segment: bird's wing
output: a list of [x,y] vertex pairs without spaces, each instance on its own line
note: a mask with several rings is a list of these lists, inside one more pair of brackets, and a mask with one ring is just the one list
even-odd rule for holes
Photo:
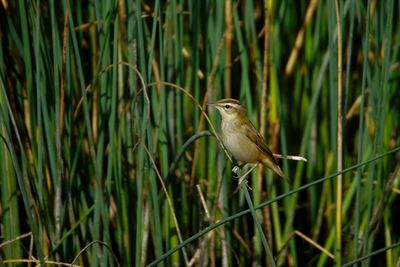
[[277,161],[270,149],[268,147],[263,138],[255,128],[253,124],[250,123],[252,127],[247,127],[246,131],[246,135],[251,141],[255,143],[260,150],[267,156],[269,160],[276,164],[277,164]]
[[246,130],[246,136],[253,142],[254,142],[267,158],[263,160],[264,165],[265,164],[281,177],[282,177],[290,184],[289,180],[282,171],[278,164],[276,159],[262,137],[252,124],[251,125],[253,126]]

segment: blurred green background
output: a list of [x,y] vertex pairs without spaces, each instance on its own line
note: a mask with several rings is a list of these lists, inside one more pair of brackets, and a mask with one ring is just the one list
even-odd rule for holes
[[[28,261],[72,263],[82,266],[189,266],[396,266],[400,261],[400,182],[399,178],[400,146],[400,31],[399,24],[400,6],[398,1],[273,1],[226,0],[222,1],[102,1],[51,1],[1,0],[0,12],[0,266],[26,266]],[[219,129],[219,113],[204,104],[228,97],[239,99],[246,106],[248,115],[275,153],[306,156],[308,163],[284,160],[279,162],[291,182],[291,186],[259,167],[249,178],[248,188],[240,188],[231,171],[232,165],[217,140],[209,134]],[[256,217],[250,214],[246,193],[250,194],[252,204],[257,207]],[[262,224],[262,233],[255,226],[256,218]],[[262,239],[268,240],[269,250],[263,247]],[[340,162],[346,170],[341,177]]]

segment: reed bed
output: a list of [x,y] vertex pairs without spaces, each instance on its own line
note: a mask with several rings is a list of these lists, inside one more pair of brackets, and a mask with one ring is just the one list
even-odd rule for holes
[[[0,261],[1,266],[51,265],[80,266],[398,266],[400,262],[400,173],[400,61],[400,30],[398,20],[400,6],[397,1],[272,1],[122,1],[8,1],[0,4]],[[276,154],[305,156],[308,162],[279,160],[284,172],[292,180],[289,185],[261,167],[250,173],[247,185],[240,186],[231,171],[233,164],[216,137],[220,120],[219,113],[206,107],[207,103],[229,97],[238,99],[245,105],[250,118]]]

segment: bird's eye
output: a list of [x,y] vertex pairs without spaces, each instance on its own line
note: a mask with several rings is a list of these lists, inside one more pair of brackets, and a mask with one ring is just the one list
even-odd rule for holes
[[230,109],[232,107],[230,105],[226,104],[225,107],[225,109]]

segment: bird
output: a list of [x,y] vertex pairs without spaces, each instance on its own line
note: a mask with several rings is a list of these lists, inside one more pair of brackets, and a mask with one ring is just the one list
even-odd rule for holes
[[221,137],[223,144],[229,153],[237,160],[247,164],[261,164],[271,169],[279,176],[289,181],[279,166],[276,158],[267,145],[264,139],[254,126],[248,117],[245,109],[238,100],[229,98],[230,99],[222,99],[214,103],[211,103],[207,105],[217,108],[221,116]]

